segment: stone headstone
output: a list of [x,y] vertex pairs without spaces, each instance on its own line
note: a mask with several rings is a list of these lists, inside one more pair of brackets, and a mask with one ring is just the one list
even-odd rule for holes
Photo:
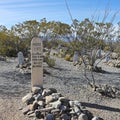
[[107,63],[110,59],[110,52],[109,50],[106,54],[105,59],[105,60]]
[[32,87],[32,88],[36,86],[39,87],[43,87],[43,49],[42,40],[39,38],[36,37],[32,39],[31,44],[31,79],[32,83],[31,81]]
[[101,49],[98,49],[96,54],[97,58],[101,58]]
[[18,65],[23,65],[24,63],[24,57],[22,52],[20,50],[17,55],[18,57]]
[[74,64],[78,62],[78,52],[76,51],[75,50],[73,58],[73,62]]

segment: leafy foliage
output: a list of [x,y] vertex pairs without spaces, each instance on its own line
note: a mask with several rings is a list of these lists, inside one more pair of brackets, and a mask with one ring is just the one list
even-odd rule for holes
[[45,57],[44,60],[48,65],[50,67],[54,67],[55,65],[55,60],[49,57]]
[[[24,23],[20,23],[13,25],[9,31],[5,26],[0,25],[0,54],[4,55],[5,56],[16,56],[16,53],[20,50],[22,50],[24,54],[27,54],[27,52],[30,47],[30,43],[33,37],[36,36],[42,36],[43,38],[43,43],[44,47],[46,47],[50,49],[53,48],[57,48],[57,46],[61,45],[67,47],[68,49],[66,54],[73,54],[74,51],[84,51],[90,51],[94,48],[99,48],[103,49],[107,47],[108,46],[114,51],[118,51],[116,45],[117,47],[119,42],[120,36],[120,25],[118,22],[118,30],[114,30],[114,25],[111,23],[107,23],[91,21],[88,19],[86,19],[82,21],[81,22],[75,19],[71,25],[69,25],[65,23],[53,21],[47,21],[45,17],[39,21],[39,22],[35,20],[30,20],[22,22]],[[113,43],[115,43],[114,39],[118,40],[117,41],[113,46]],[[65,41],[68,40],[67,42]]]
[[67,54],[66,55],[64,59],[68,61],[72,60],[71,59],[71,55]]

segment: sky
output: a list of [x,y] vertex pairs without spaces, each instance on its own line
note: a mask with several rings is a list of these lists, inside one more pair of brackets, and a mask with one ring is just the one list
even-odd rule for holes
[[[47,21],[58,21],[63,22],[69,24],[73,23],[72,22],[64,0],[0,0],[0,25],[3,25],[7,27],[7,28],[11,28],[12,26],[16,24],[21,23],[28,20],[35,20],[39,21],[44,18],[46,18]],[[120,10],[120,0],[66,0],[71,13],[73,19],[76,19],[80,21],[84,20],[86,18],[92,19],[96,21],[102,21],[105,11],[105,10],[109,11],[109,15],[107,20],[106,21],[110,22],[112,18],[113,14]],[[113,23],[116,24],[120,21],[120,12],[118,12]]]

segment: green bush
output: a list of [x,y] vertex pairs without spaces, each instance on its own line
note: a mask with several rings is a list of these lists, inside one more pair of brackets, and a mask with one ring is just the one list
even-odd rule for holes
[[110,47],[109,46],[105,46],[104,51],[109,51],[110,49]]
[[117,53],[120,58],[120,42],[116,44],[114,51],[115,52]]
[[45,57],[44,60],[48,65],[50,67],[54,67],[55,65],[55,60],[51,58],[47,57]]
[[64,59],[67,61],[70,61],[71,57],[71,55],[67,54]]

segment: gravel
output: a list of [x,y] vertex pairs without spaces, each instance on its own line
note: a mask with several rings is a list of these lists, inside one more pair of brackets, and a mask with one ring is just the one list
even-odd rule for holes
[[[78,69],[70,62],[65,61],[64,59],[54,58],[56,61],[56,65],[54,68],[50,68],[45,64],[44,63],[44,68],[50,73],[44,75],[44,87],[47,88],[54,88],[62,94],[70,99],[78,100],[90,111],[96,116],[103,118],[105,119],[103,120],[119,120],[120,118],[120,99],[116,98],[114,99],[102,96],[95,92],[94,93],[87,84],[86,80],[84,78],[82,69]],[[0,109],[0,120],[33,120],[30,118],[25,117],[27,116],[22,115],[22,112],[18,109],[23,106],[21,100],[21,98],[29,92],[30,92],[31,88],[31,78],[30,74],[23,74],[18,71],[18,69],[16,69],[17,61],[16,59],[11,59],[6,62],[2,61],[0,61]],[[96,81],[96,84],[106,84],[114,86],[118,88],[120,88],[120,69],[113,68],[106,66],[104,66],[104,70],[108,71],[107,72],[103,74],[104,73],[94,73]]]

